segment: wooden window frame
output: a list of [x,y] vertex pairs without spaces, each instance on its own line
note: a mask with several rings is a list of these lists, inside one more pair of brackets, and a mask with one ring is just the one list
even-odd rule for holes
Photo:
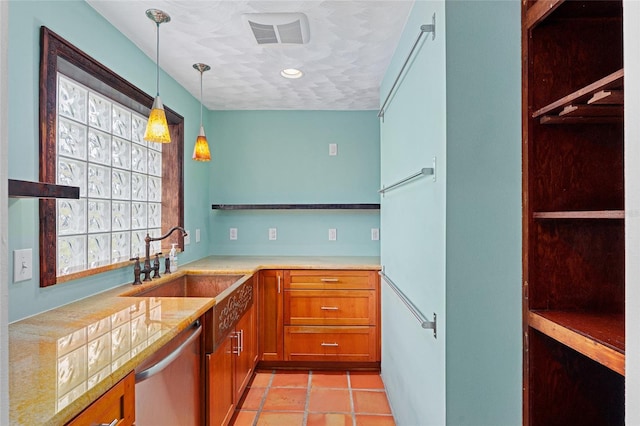
[[[59,71],[113,100],[143,115],[148,117],[153,98],[83,52],[64,39],[42,25],[40,35],[40,82],[39,86],[40,164],[40,182],[56,184],[57,86],[57,75]],[[165,105],[166,115],[170,130],[172,143],[163,145],[162,198],[162,234],[166,233],[170,228],[177,225],[184,226],[184,193],[183,189],[184,141],[184,118]],[[55,199],[41,199],[39,203],[40,227],[40,288],[71,280],[100,273],[127,265],[130,262],[122,262],[89,269],[62,276],[57,276],[57,219]],[[184,241],[181,233],[175,233],[162,242],[162,253],[167,252],[172,243],[176,243],[180,249],[184,249]]]

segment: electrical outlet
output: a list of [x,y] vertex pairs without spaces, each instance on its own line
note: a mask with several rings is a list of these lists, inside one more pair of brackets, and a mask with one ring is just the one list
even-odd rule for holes
[[19,282],[32,279],[32,249],[22,249],[20,250],[14,250],[14,282]]
[[185,230],[185,231],[187,235],[185,236],[184,237],[184,245],[189,245],[190,243],[190,236],[191,234],[189,230]]
[[229,228],[229,239],[232,240],[237,240],[238,237],[237,232],[238,234],[238,229],[236,228]]
[[371,228],[371,240],[375,241],[379,240],[379,228]]
[[337,156],[338,152],[338,148],[336,143],[330,143],[329,146],[329,155],[332,156]]
[[199,243],[201,239],[200,230],[201,229],[196,229],[195,233],[195,237],[196,243]]
[[329,241],[336,241],[337,239],[337,230],[334,228],[330,228],[328,232],[328,237]]
[[269,240],[277,240],[277,229],[275,228],[269,228],[269,232],[268,237],[269,235]]

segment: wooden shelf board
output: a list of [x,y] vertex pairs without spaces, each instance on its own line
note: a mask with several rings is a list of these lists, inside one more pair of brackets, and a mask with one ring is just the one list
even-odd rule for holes
[[565,211],[543,212],[534,212],[532,216],[536,219],[625,219],[625,214],[624,210],[603,210],[601,211]]
[[615,117],[583,117],[549,116],[546,115],[541,117],[540,122],[542,124],[623,124],[623,116]]
[[560,5],[565,1],[563,0],[540,0],[536,2],[527,10],[524,25],[525,28],[530,29],[534,27],[556,9]]
[[545,115],[553,114],[557,113],[566,106],[573,104],[585,103],[595,94],[603,90],[612,89],[619,89],[623,88],[624,80],[624,69],[621,69],[585,87],[562,98],[536,111],[531,116],[535,118]]
[[213,204],[211,209],[218,210],[380,210],[380,204],[374,203],[365,203],[363,204]]
[[618,117],[623,115],[624,111],[624,105],[618,105],[581,104],[573,105],[573,104],[565,107],[559,114],[559,116],[582,117]]
[[8,179],[8,193],[9,197],[24,198],[60,198],[79,199],[79,187],[59,185],[39,182],[24,181],[20,180]]
[[586,356],[595,361],[624,376],[625,372],[625,325],[624,314],[594,313],[559,311],[529,311],[528,317],[529,326]]

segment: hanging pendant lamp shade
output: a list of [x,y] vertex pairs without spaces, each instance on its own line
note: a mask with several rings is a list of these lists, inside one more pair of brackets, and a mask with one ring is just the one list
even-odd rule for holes
[[210,161],[211,157],[208,142],[203,128],[201,125],[200,131],[195,143],[193,155],[193,159],[197,161]]
[[194,148],[192,159],[198,161],[210,161],[211,157],[208,143],[202,122],[202,111],[203,107],[202,102],[203,95],[202,84],[202,77],[204,72],[210,70],[210,66],[202,63],[197,63],[192,66],[200,72],[200,130]]
[[169,129],[163,104],[159,94],[159,27],[161,23],[169,22],[171,18],[167,13],[157,9],[148,9],[146,12],[147,17],[156,23],[157,45],[156,54],[157,52],[156,63],[156,73],[157,93],[152,106],[144,136],[144,140],[151,142],[164,143],[169,143],[171,142]]

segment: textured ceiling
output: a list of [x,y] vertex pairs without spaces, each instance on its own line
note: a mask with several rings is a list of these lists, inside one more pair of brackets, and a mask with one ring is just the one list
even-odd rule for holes
[[[204,62],[213,68],[203,74],[203,100],[206,108],[220,110],[300,109],[305,110],[370,110],[379,108],[379,86],[395,49],[414,1],[404,0],[273,1],[267,0],[245,1],[181,0],[135,1],[87,0],[90,5],[156,62],[156,25],[144,15],[147,8],[162,9],[171,16],[171,22],[160,25],[160,67],[196,97],[200,96],[199,72],[192,68],[193,63]],[[302,12],[308,16],[310,31],[309,43],[301,45],[258,45],[242,14],[264,12]],[[279,76],[282,68],[300,68],[305,73],[301,79],[291,80]]]

